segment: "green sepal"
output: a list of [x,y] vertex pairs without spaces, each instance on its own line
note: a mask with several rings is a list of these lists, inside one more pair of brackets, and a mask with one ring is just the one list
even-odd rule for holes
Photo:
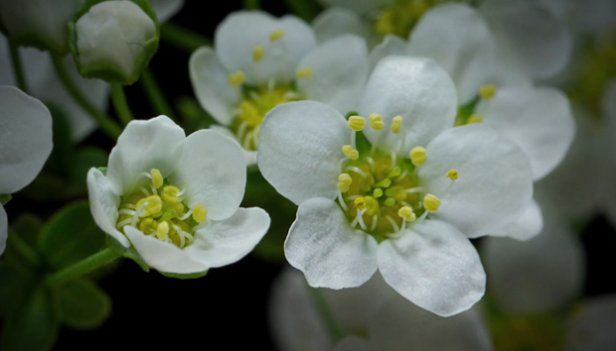
[[57,289],[55,292],[58,305],[59,317],[64,324],[76,329],[92,329],[101,325],[110,316],[112,303],[108,295],[90,280],[80,279],[66,284]]
[[10,194],[4,194],[0,195],[0,204],[4,205],[8,203],[12,198],[12,195]]

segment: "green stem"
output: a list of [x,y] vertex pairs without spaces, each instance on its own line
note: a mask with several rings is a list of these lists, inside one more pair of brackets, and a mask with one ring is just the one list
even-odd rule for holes
[[145,68],[142,73],[141,79],[140,81],[145,91],[147,97],[156,113],[172,117],[174,114],[170,106],[160,88],[156,80],[151,71],[147,68]]
[[110,83],[111,89],[112,102],[115,109],[120,119],[124,124],[128,124],[133,118],[132,114],[125,95],[124,90],[122,85],[118,83]]
[[260,8],[260,1],[258,0],[244,0],[244,8],[251,10],[255,10]]
[[50,287],[55,287],[79,278],[105,265],[114,261],[122,256],[122,254],[116,250],[110,248],[106,248],[72,265],[62,269],[48,276],[46,282]]
[[17,233],[11,231],[8,237],[8,244],[22,259],[26,265],[32,268],[40,266],[40,261],[38,256],[36,252],[31,248],[29,244],[24,241]]
[[67,92],[68,92],[79,106],[95,120],[103,132],[114,139],[118,137],[121,132],[121,129],[117,123],[106,114],[103,112],[98,110],[87,98],[71,78],[62,60],[62,58],[52,54],[52,61],[57,74]]
[[22,63],[20,55],[18,50],[18,46],[11,40],[8,40],[9,46],[10,55],[13,72],[17,85],[22,91],[27,92],[27,85],[25,77]]
[[313,288],[308,288],[309,292],[312,297],[318,311],[331,335],[334,342],[341,340],[344,336],[343,332],[337,323],[321,291],[317,289]]
[[161,27],[161,39],[166,42],[180,49],[190,53],[203,46],[211,45],[210,40],[191,30],[168,22]]

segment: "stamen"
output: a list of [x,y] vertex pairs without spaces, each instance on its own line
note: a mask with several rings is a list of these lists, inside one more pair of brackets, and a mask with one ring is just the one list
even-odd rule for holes
[[407,206],[402,206],[398,211],[398,216],[405,220],[407,222],[411,222],[416,220],[416,216],[411,207]]
[[156,168],[152,168],[149,173],[153,187],[156,189],[160,188],[163,184],[164,180],[162,175],[160,171]]
[[193,208],[192,213],[192,217],[195,222],[200,223],[204,222],[206,219],[208,211],[207,210],[203,204],[198,204]]
[[491,99],[495,95],[497,87],[495,85],[491,84],[486,84],[481,87],[479,91],[479,94],[482,100],[487,100]]
[[369,115],[369,117],[370,125],[372,129],[379,131],[383,129],[384,129],[384,124],[383,119],[381,115],[377,113],[373,113]]
[[343,193],[348,192],[352,183],[352,177],[347,173],[343,173],[339,175],[338,180],[338,189]]
[[483,121],[484,120],[482,115],[478,114],[472,114],[468,119],[468,124],[478,123],[482,123]]
[[392,122],[390,127],[391,131],[393,134],[397,134],[400,132],[402,124],[403,118],[402,120],[402,116],[398,115],[394,117],[393,116]]
[[343,145],[342,150],[342,151],[345,156],[346,157],[351,160],[356,160],[359,158],[359,154],[358,150],[357,150],[350,145],[346,144],[348,145]]
[[235,72],[230,74],[229,73],[228,79],[229,83],[234,86],[241,86],[245,81],[245,75],[243,71],[239,70]]
[[385,217],[392,227],[392,228],[394,232],[395,233],[399,232],[400,229],[396,222],[391,218],[392,217],[388,215]]
[[169,224],[165,221],[158,223],[156,231],[156,238],[162,241],[166,241],[168,237],[169,229]]
[[451,169],[446,172],[446,176],[453,181],[457,180],[459,177],[459,173],[457,169]]
[[437,212],[441,204],[441,200],[436,196],[432,194],[426,194],[424,197],[423,201],[423,205],[426,211],[432,213],[433,213]]
[[420,146],[415,146],[417,147],[412,148],[410,152],[409,151],[409,156],[413,165],[417,166],[421,166],[422,165],[426,162],[427,158],[427,151],[424,147]]
[[283,29],[276,29],[270,33],[269,38],[270,42],[274,42],[279,40],[283,37],[285,33]]
[[296,72],[296,78],[298,79],[311,78],[313,74],[313,70],[309,67],[305,67],[298,69]]
[[348,123],[348,127],[352,130],[356,132],[362,131],[364,129],[365,125],[365,118],[361,116],[355,115],[351,116],[350,116],[347,123]]
[[258,44],[254,46],[252,52],[252,57],[253,61],[258,62],[262,59],[265,53],[265,50],[263,46]]

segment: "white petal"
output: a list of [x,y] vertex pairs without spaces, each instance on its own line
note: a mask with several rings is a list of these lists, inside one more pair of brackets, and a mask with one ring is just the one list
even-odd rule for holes
[[341,35],[348,34],[353,34],[362,37],[367,38],[369,35],[367,28],[360,17],[354,12],[343,8],[336,7],[327,9],[322,12],[316,17],[312,23],[318,42],[324,42],[328,40],[333,39]]
[[50,113],[43,103],[36,99],[11,86],[0,86],[0,194],[8,194],[18,191],[33,181],[44,165],[52,149],[52,119]]
[[118,217],[118,209],[120,202],[120,195],[118,191],[109,180],[101,171],[95,168],[91,168],[87,175],[87,181],[90,209],[93,218],[97,225],[106,233],[115,239],[123,246],[129,248],[129,243],[126,237],[116,229],[116,225]]
[[534,199],[529,203],[513,221],[505,226],[500,230],[496,232],[492,236],[505,236],[514,239],[523,241],[531,239],[540,233],[543,228],[543,218],[541,209]]
[[406,56],[410,55],[410,50],[409,43],[397,36],[393,35],[387,35],[381,42],[372,49],[369,55],[370,71],[373,71],[376,66],[380,60],[388,56]]
[[147,236],[137,229],[130,226],[125,226],[124,231],[135,249],[146,264],[155,269],[163,273],[182,274],[189,274],[202,273],[208,270],[208,267],[193,260],[189,252],[183,250],[172,244],[158,240],[151,236]]
[[0,204],[0,255],[2,255],[6,247],[6,243],[8,231],[8,220],[6,212],[2,204]]
[[[434,216],[454,225],[469,237],[476,237],[488,234],[494,234],[515,219],[531,201],[533,192],[532,175],[528,159],[517,146],[485,125],[474,124],[450,129],[441,134],[427,145],[428,160],[419,170],[420,178],[429,192],[439,197],[442,203],[438,211]],[[453,182],[444,175],[449,169],[458,169],[459,179]]]
[[298,69],[308,68],[312,70],[312,76],[298,79],[297,84],[300,91],[309,99],[323,102],[337,109],[340,113],[345,113],[357,107],[368,73],[367,48],[364,40],[356,36],[346,35],[325,42],[308,54],[298,65]]
[[[397,115],[401,115],[404,119],[402,131],[406,136],[406,144],[409,148],[418,145],[424,145],[442,131],[452,126],[457,110],[456,88],[448,74],[433,61],[426,59],[395,56],[391,56],[380,61],[367,82],[365,93],[360,106],[359,112],[367,116],[372,113],[381,113],[387,127],[392,118]],[[378,134],[368,128],[366,132],[369,139],[375,140]],[[390,146],[397,145],[399,138],[388,138]]]
[[225,219],[233,215],[238,208],[243,197],[246,183],[246,165],[242,149],[236,141],[215,131],[206,129],[195,132],[187,137],[182,147],[181,156],[177,162],[177,167],[172,177],[173,181],[186,190],[186,201],[191,208],[198,203],[204,204],[208,211],[208,218],[215,220]]
[[147,180],[141,173],[148,172],[153,168],[158,168],[164,176],[168,176],[173,170],[181,151],[180,147],[185,138],[184,131],[166,116],[160,116],[149,120],[134,120],[129,123],[119,137],[115,147],[111,151],[108,164],[107,175],[119,192],[124,194],[132,190],[137,185]]
[[360,286],[370,278],[376,270],[376,252],[377,244],[374,238],[351,227],[348,220],[336,203],[331,200],[322,198],[314,198],[301,203],[298,209],[297,217],[290,229],[284,247],[286,258],[291,265],[303,272],[309,284],[314,287],[324,287],[337,289]]
[[159,22],[166,22],[177,13],[181,9],[184,4],[184,0],[149,0],[157,16]]
[[343,145],[349,143],[350,137],[350,131],[347,127],[344,117],[334,109],[324,104],[310,101],[301,101],[280,105],[269,112],[261,126],[258,157],[258,166],[265,179],[281,194],[297,204],[312,197],[324,197],[333,199],[337,193],[337,178],[340,171],[340,162],[343,157],[341,150]]
[[239,89],[230,85],[228,81],[228,73],[225,69],[213,50],[208,47],[202,47],[194,52],[190,58],[189,65],[191,82],[197,98],[202,107],[207,111],[220,123],[224,125],[229,125],[232,121],[235,108],[240,99],[240,93]]
[[575,129],[575,124],[568,99],[561,91],[551,88],[531,88],[510,86],[499,88],[492,99],[478,105],[477,112],[483,116],[486,124],[494,128],[514,142],[523,150],[530,160],[534,178],[539,180],[555,168],[563,159],[573,140]]
[[546,224],[542,233],[529,241],[522,242],[506,238],[486,238],[483,250],[487,270],[489,275],[490,289],[492,295],[501,308],[517,313],[540,312],[555,310],[576,296],[580,291],[583,285],[584,269],[584,258],[581,245],[577,238],[567,228],[564,218],[556,218],[546,217]]
[[[257,164],[257,152],[249,150],[242,148],[242,149],[247,166],[251,166]],[[208,128],[220,133],[239,142],[236,137],[236,136],[229,128],[217,125],[212,125]]]
[[259,242],[268,230],[270,223],[269,215],[262,209],[254,207],[255,208],[240,208],[230,218],[220,221],[213,221],[203,228],[199,229],[195,237],[195,241],[186,249],[190,254],[193,260],[211,268],[224,266],[236,262],[248,254]]
[[335,351],[368,351],[372,350],[368,341],[362,338],[355,336],[348,336],[343,339],[337,343],[333,349]]
[[490,72],[488,68],[492,62],[494,46],[493,38],[486,24],[477,11],[467,5],[451,3],[436,7],[425,14],[413,30],[410,40],[410,48],[413,55],[431,58],[441,65],[452,77],[458,89],[458,96],[462,105],[476,96],[481,85],[486,83]]
[[[278,82],[290,82],[294,77],[296,64],[316,45],[316,40],[312,29],[304,22],[293,16],[286,16],[278,19],[264,12],[248,11],[241,11],[230,14],[218,27],[215,34],[215,48],[221,62],[230,73],[239,70],[245,72],[247,84],[266,84],[271,80]],[[261,45],[264,50],[264,57],[256,63],[253,59],[253,48],[257,45]],[[278,40],[272,42],[268,39],[272,32],[282,29],[285,34]]]
[[[484,2],[480,8],[496,38],[499,50],[503,52],[502,58],[509,57],[512,63],[520,65],[527,73],[536,78],[549,78],[561,71],[568,63],[572,48],[572,38],[563,23],[551,13],[549,9],[539,2],[531,0],[514,1],[502,0]],[[503,62],[503,66],[507,66],[509,62]]]
[[420,307],[441,316],[450,316],[468,310],[483,296],[485,289],[485,273],[476,250],[464,234],[451,225],[440,221],[429,219],[415,225],[400,237],[383,241],[378,247],[378,267],[386,282],[404,297]]
[[601,351],[613,349],[616,344],[616,295],[612,294],[593,298],[584,302],[574,313],[567,322],[566,328],[567,328],[565,349],[568,351]]

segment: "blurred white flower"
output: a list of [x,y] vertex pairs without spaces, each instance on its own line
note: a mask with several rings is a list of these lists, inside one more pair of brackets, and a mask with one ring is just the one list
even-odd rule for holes
[[[52,119],[50,113],[43,103],[36,99],[11,86],[0,86],[0,105],[2,109],[0,113],[0,195],[8,195],[20,190],[33,181],[41,170],[52,150]],[[6,212],[0,202],[0,255],[4,251],[6,242],[8,222]]]
[[241,11],[230,15],[217,28],[215,36],[215,49],[205,47],[198,50],[191,56],[190,65],[191,82],[200,103],[219,123],[228,128],[227,133],[235,136],[245,150],[249,164],[255,162],[258,145],[260,125],[266,113],[280,103],[305,99],[321,101],[329,104],[344,113],[356,104],[368,74],[367,53],[366,45],[362,39],[348,35],[340,37],[316,47],[314,35],[310,27],[298,18],[291,16],[275,18],[265,13]]
[[179,12],[184,5],[184,0],[150,0],[151,5],[157,16],[159,22],[166,22],[178,12]]
[[441,351],[450,350],[492,350],[490,336],[478,313],[473,310],[448,318],[439,317],[418,308],[390,290],[378,273],[362,287],[340,291],[310,288],[298,272],[290,269],[283,272],[274,285],[270,305],[270,326],[275,341],[280,351],[328,351],[333,350],[368,351],[427,350]]
[[[379,269],[386,282],[402,295],[421,307],[443,316],[452,315],[468,309],[484,294],[485,275],[476,251],[468,239],[486,235],[508,235],[505,227],[525,212],[532,199],[532,175],[529,161],[520,148],[488,127],[478,124],[453,127],[457,111],[456,89],[447,73],[432,60],[403,57],[389,57],[380,61],[369,79],[357,112],[369,118],[350,116],[347,122],[337,110],[318,102],[292,102],[277,107],[268,114],[262,126],[258,162],[262,174],[279,192],[299,206],[298,214],[285,243],[285,254],[289,262],[304,273],[311,286],[340,289],[362,285]],[[361,130],[373,146],[364,145],[355,139]]]
[[126,248],[132,247],[146,264],[164,273],[181,274],[193,274],[202,273],[213,267],[223,266],[237,261],[250,252],[267,231],[270,222],[268,214],[259,208],[238,208],[244,193],[246,178],[246,166],[241,149],[235,141],[214,131],[204,130],[196,132],[186,137],[183,130],[167,117],[160,116],[147,121],[132,121],[122,133],[110,155],[106,174],[94,168],[89,171],[87,180],[92,214],[99,227]]

